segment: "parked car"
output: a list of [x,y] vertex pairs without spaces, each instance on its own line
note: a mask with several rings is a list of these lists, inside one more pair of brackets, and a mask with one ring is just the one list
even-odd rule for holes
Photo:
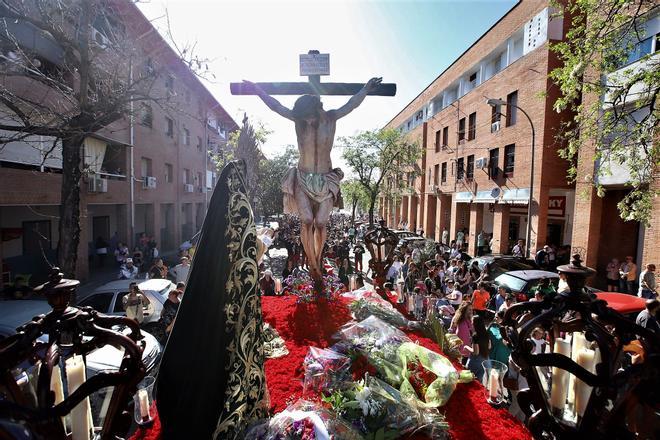
[[[138,281],[135,280],[116,280],[108,283],[95,289],[90,295],[79,301],[78,306],[88,306],[102,313],[115,316],[126,316],[121,299],[128,293],[130,283]],[[161,311],[170,291],[176,288],[176,285],[169,280],[165,279],[150,279],[138,283],[138,287],[146,296],[151,303],[144,311],[144,318],[143,325],[148,323],[157,322],[160,318]]]
[[495,279],[500,275],[507,272],[519,270],[530,270],[538,268],[534,261],[529,259],[525,260],[508,255],[495,254],[472,258],[468,264],[469,268],[476,261],[480,270],[483,270],[486,265],[490,264],[490,278]]
[[396,234],[399,239],[400,240],[406,238],[416,237],[420,237],[419,235],[413,232],[405,230],[393,230],[394,234]]
[[504,273],[495,278],[494,283],[497,287],[504,285],[509,288],[512,293],[516,295],[517,301],[523,301],[527,300],[532,296],[531,293],[532,288],[535,287],[542,278],[548,278],[553,285],[557,288],[560,276],[556,273],[542,270],[517,270]]
[[[0,340],[10,336],[16,333],[16,328],[30,321],[33,317],[50,312],[52,308],[47,302],[36,300],[10,300],[1,302],[0,313]],[[118,370],[123,356],[123,351],[113,346],[107,345],[90,352],[86,358],[87,376],[90,377],[102,371],[113,370]],[[148,373],[154,369],[160,358],[162,349],[156,338],[147,332],[141,330],[145,343],[145,347],[142,358]],[[46,343],[49,335],[41,335],[38,339]],[[131,330],[127,327],[119,330],[127,335]]]
[[590,287],[586,287],[587,291],[595,295],[599,299],[606,301],[607,305],[611,308],[629,318],[635,321],[637,316],[646,306],[646,299],[631,295],[615,292],[608,292]]

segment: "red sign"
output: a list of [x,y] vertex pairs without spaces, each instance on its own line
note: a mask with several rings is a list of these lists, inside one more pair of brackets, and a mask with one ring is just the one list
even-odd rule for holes
[[566,196],[549,196],[548,209],[548,216],[564,217],[566,212]]

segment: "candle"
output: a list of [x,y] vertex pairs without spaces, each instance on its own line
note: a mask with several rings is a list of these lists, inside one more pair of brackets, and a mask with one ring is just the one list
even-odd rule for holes
[[[572,361],[577,362],[577,358],[578,354],[582,349],[587,347],[587,341],[583,332],[574,332],[572,335],[572,343],[571,354],[570,356]],[[568,395],[568,402],[571,407],[574,407],[575,399],[575,382],[576,378],[573,374],[569,374]]]
[[[556,367],[552,367],[551,407],[559,409],[563,409],[565,405],[567,396],[569,373],[565,370]],[[554,346],[554,353],[563,355],[568,357],[571,353],[571,345],[569,341],[561,338],[556,338]]]
[[[592,389],[592,387],[588,385],[581,380],[576,378],[575,383],[575,411],[579,417],[583,416],[589,400]],[[593,372],[595,367],[595,351],[584,347],[577,355],[577,363],[582,367],[588,371]]]
[[396,285],[397,303],[401,303],[402,301],[402,283],[397,283]]
[[499,372],[495,369],[491,369],[490,371],[488,383],[488,388],[489,392],[490,400],[495,402],[499,401]]
[[61,371],[59,365],[55,365],[53,368],[51,378],[50,389],[55,393],[55,398],[54,405],[61,403],[64,399],[63,384],[62,380]]
[[277,294],[281,293],[282,289],[282,282],[280,278],[275,278],[275,291]]
[[140,414],[142,421],[150,421],[149,406],[149,400],[147,390],[143,389],[138,390],[138,395]]
[[[91,420],[91,408],[88,396],[71,410],[71,428],[73,440],[90,440],[90,431],[92,427]],[[65,365],[68,387],[68,393],[71,394],[86,381],[86,377],[85,364],[82,356],[76,355],[66,360]]]

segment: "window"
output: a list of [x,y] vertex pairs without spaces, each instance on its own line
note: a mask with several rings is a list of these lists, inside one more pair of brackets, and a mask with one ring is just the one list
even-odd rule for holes
[[51,249],[51,220],[42,220],[40,221],[28,221],[22,222],[23,236],[23,255],[33,255],[41,258],[44,254],[42,253]]
[[201,153],[202,149],[202,139],[199,135],[197,138],[197,148]]
[[144,76],[145,77],[149,77],[153,75],[154,75],[155,71],[154,64],[153,66],[153,61],[151,58],[147,58],[144,64],[143,70]]
[[165,180],[167,183],[171,183],[173,180],[173,168],[172,164],[165,163]]
[[191,182],[191,174],[189,169],[183,169],[182,174],[183,172],[183,183],[186,184],[190,184]]
[[458,139],[459,143],[465,140],[465,118],[461,118],[459,121],[458,132]]
[[140,124],[148,127],[152,127],[153,123],[153,112],[151,106],[141,102],[140,111]]
[[447,180],[447,162],[443,162],[441,165],[441,183],[445,183]]
[[166,76],[165,82],[165,86],[167,93],[168,98],[174,95],[174,76],[170,74]]
[[460,158],[457,162],[457,180],[462,180],[464,177],[464,158]]
[[474,177],[474,155],[469,155],[467,158],[466,179],[471,181]]
[[189,146],[190,144],[190,130],[184,127],[183,130],[182,136],[183,138],[182,140],[184,145]]
[[474,140],[476,137],[476,112],[474,112],[469,115],[468,126],[468,140]]
[[149,158],[142,157],[141,160],[141,175],[142,177],[153,176],[152,171],[152,160]]
[[439,129],[435,134],[435,152],[440,152],[441,132]]
[[[633,63],[639,60],[645,56],[652,53],[653,49],[653,41],[654,37],[649,37],[641,41],[639,41],[633,44],[626,42],[623,48],[623,58],[616,61],[614,66],[620,68]],[[656,51],[659,50],[657,43],[656,39]],[[658,38],[659,33],[655,38]]]
[[506,125],[507,127],[515,125],[517,120],[517,110],[518,95],[517,90],[507,95],[507,108]]
[[167,128],[166,135],[171,138],[173,138],[174,132],[174,122],[171,118],[167,117],[166,118],[166,124]]
[[488,163],[489,179],[494,180],[498,177],[499,157],[499,148],[496,148],[489,151],[489,165]]
[[[97,311],[104,313],[108,313],[114,294],[113,292],[105,292],[103,293],[94,294],[84,299],[80,302],[80,306],[88,306]],[[121,298],[118,297],[117,301],[121,302]]]
[[469,77],[469,82],[472,86],[473,88],[476,87],[477,83],[477,72],[473,72]]
[[420,110],[416,113],[415,118],[415,122],[422,121],[423,119],[423,110]]
[[512,144],[505,146],[504,171],[504,175],[509,176],[513,175],[515,162],[515,144]]
[[439,182],[440,165],[438,164],[437,163],[434,167],[434,178],[433,180],[435,185],[437,186]]
[[201,172],[198,172],[197,175],[196,183],[198,187],[202,188],[203,186],[203,177]]
[[448,126],[443,128],[442,141],[442,147],[445,148],[448,146],[448,140],[449,128]]
[[128,294],[130,292],[121,292],[117,295],[113,309],[113,312],[121,314],[125,312],[123,305],[123,300],[124,296]]
[[497,122],[500,122],[501,118],[501,105],[497,104],[499,105],[492,106],[491,109],[491,124],[493,124]]

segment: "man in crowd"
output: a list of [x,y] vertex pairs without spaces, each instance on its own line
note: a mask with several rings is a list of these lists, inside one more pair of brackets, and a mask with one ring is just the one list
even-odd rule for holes
[[355,261],[355,271],[358,272],[362,272],[363,270],[363,256],[365,251],[364,247],[360,241],[357,241],[356,245],[354,246],[353,250]]
[[656,288],[655,271],[657,267],[653,264],[647,264],[644,271],[640,275],[640,284],[638,294],[639,297],[649,299],[654,299],[657,297]]
[[504,305],[508,292],[508,288],[503,285],[498,286],[498,290],[497,294],[495,298],[495,311],[498,311],[502,305],[503,303]]
[[517,242],[517,244],[513,247],[512,251],[512,255],[515,257],[519,258],[523,258],[525,249],[524,248],[524,241],[520,238]]
[[634,262],[632,256],[627,256],[625,260],[621,265],[619,270],[622,292],[634,295],[636,291],[635,287],[637,276],[637,266]]
[[180,260],[180,264],[176,265],[170,270],[170,274],[175,278],[176,283],[182,282],[186,282],[187,280],[190,268],[190,262],[189,258],[184,256]]
[[167,279],[168,270],[167,266],[165,266],[161,258],[157,258],[154,263],[154,265],[150,268],[149,273],[149,279]]
[[636,324],[647,329],[655,332],[660,335],[660,324],[659,324],[656,316],[659,308],[660,308],[660,302],[656,299],[650,299],[646,301],[646,308],[637,315]]
[[539,268],[544,270],[548,270],[549,266],[549,252],[550,246],[546,245],[536,253],[535,258],[536,263]]
[[121,266],[119,275],[119,279],[135,279],[138,274],[138,269],[133,263],[133,259],[129,257],[125,259],[125,264]]

